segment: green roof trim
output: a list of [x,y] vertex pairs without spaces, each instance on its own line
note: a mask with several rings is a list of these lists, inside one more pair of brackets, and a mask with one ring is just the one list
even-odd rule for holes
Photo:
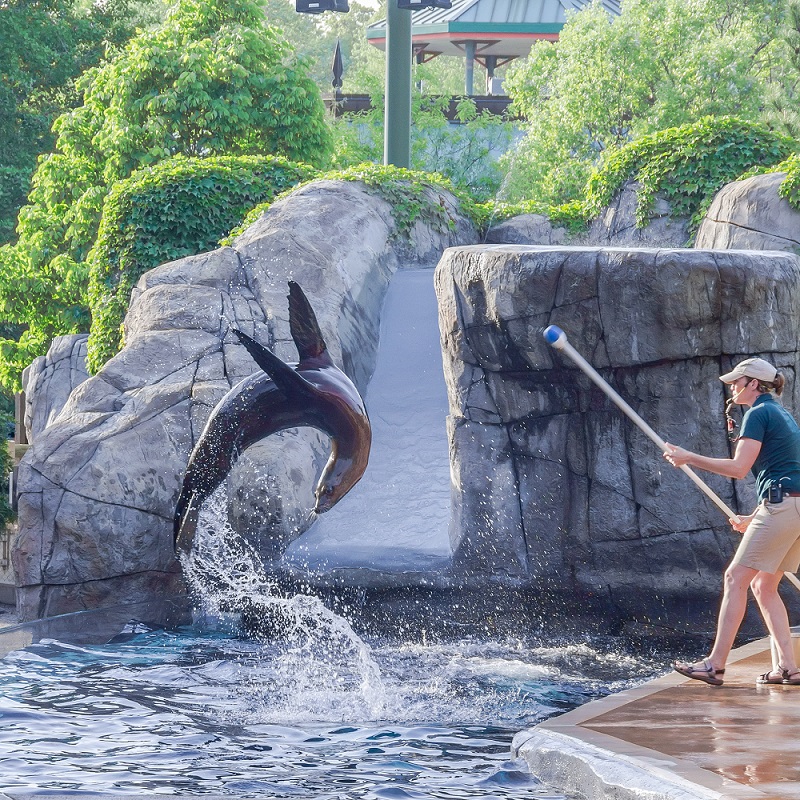
[[[496,33],[559,34],[563,27],[562,23],[497,23],[475,22],[450,22],[430,25],[412,25],[412,36],[421,36],[440,33],[472,33],[491,34]],[[367,29],[367,39],[386,37],[386,27],[376,28]]]
[[539,34],[552,33],[559,34],[563,27],[562,23],[494,23],[468,22],[453,22],[448,25],[451,32],[502,33],[532,33]]

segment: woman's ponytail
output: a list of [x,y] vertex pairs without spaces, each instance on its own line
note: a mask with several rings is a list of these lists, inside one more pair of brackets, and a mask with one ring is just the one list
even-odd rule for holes
[[775,378],[771,381],[758,380],[758,391],[763,394],[773,392],[778,396],[782,394],[785,384],[785,378],[781,373],[776,371]]

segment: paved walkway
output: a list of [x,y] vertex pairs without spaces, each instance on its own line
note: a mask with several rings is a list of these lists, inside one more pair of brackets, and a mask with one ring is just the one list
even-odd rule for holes
[[564,791],[579,791],[593,800],[639,798],[679,800],[729,799],[800,800],[800,687],[755,686],[755,678],[770,667],[769,639],[763,639],[736,650],[727,665],[724,686],[714,687],[672,673],[635,688],[583,706],[516,736],[513,748],[529,762],[535,775]]

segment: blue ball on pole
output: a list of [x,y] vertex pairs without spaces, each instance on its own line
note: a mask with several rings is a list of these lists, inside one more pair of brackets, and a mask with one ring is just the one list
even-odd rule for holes
[[543,335],[545,339],[550,345],[554,345],[558,341],[560,337],[565,336],[563,330],[554,325],[550,325],[544,330]]

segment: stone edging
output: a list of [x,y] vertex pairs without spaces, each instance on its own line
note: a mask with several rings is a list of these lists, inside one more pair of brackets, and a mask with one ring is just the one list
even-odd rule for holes
[[[535,776],[555,788],[599,800],[753,800],[764,797],[763,793],[742,784],[736,785],[717,774],[683,760],[581,726],[612,710],[687,681],[682,676],[670,673],[633,688],[586,704],[565,714],[549,719],[532,729],[519,732],[512,742],[512,755],[524,759]],[[769,639],[765,638],[736,649],[728,660],[729,665],[769,649]]]

